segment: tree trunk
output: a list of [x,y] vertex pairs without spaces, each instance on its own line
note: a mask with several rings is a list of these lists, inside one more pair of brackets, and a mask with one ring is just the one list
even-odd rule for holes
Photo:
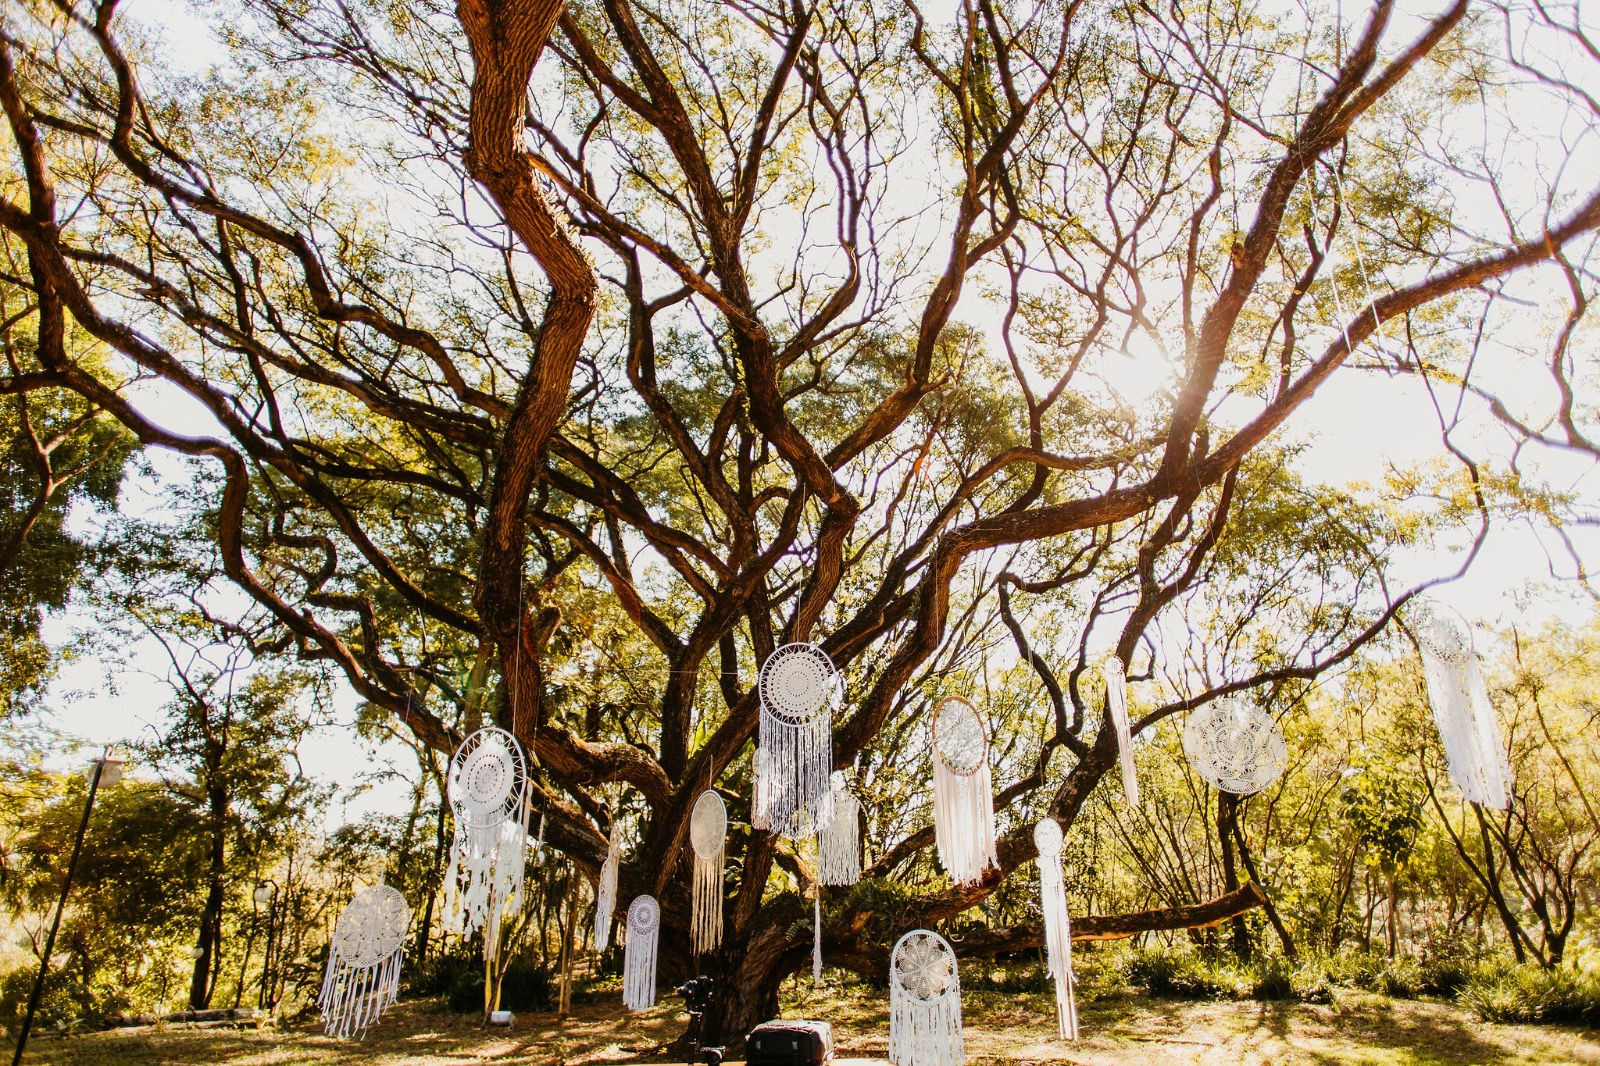
[[[1225,890],[1230,893],[1236,891],[1240,886],[1237,874],[1234,850],[1234,841],[1238,831],[1237,826],[1239,801],[1232,793],[1218,791],[1218,833],[1221,850]],[[1252,948],[1248,927],[1244,918],[1241,914],[1231,919],[1231,944],[1233,952],[1240,961],[1247,962],[1251,959]]]
[[567,905],[561,951],[558,1015],[561,1019],[567,1018],[571,1011],[571,991],[577,917],[581,895],[580,880],[575,870],[568,870],[566,900]]
[[214,964],[220,965],[225,870],[226,818],[228,807],[228,795],[224,789],[211,789],[209,793],[211,824],[207,894],[201,917],[198,944],[199,952],[195,960],[189,996],[190,1009],[207,1010],[214,987],[213,974]]

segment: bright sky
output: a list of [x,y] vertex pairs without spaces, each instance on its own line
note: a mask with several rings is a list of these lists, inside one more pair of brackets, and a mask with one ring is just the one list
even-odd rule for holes
[[[1303,461],[1305,473],[1333,484],[1381,482],[1390,466],[1402,467],[1441,453],[1437,418],[1425,391],[1414,381],[1382,381],[1353,370],[1338,373],[1298,417],[1292,439],[1309,442]],[[1550,581],[1551,568],[1566,576],[1572,568],[1554,537],[1527,526],[1501,525],[1494,530],[1476,566],[1466,578],[1436,593],[1468,615],[1497,628],[1514,622],[1533,624],[1553,614],[1579,619],[1591,609],[1569,586],[1559,587]],[[107,664],[91,655],[68,666],[51,692],[55,723],[67,732],[95,743],[113,742],[143,730],[169,696],[166,688],[153,678],[136,675],[119,678],[117,695],[106,692]],[[340,723],[321,730],[302,750],[303,763],[313,775],[351,785],[358,774],[387,762],[411,776],[415,766],[405,748],[391,743],[378,752],[379,765],[351,728],[356,700],[347,689],[339,700]],[[129,0],[124,15],[161,26],[172,53],[200,66],[220,56],[193,10],[172,0]],[[192,432],[210,422],[198,405],[170,389],[147,394],[143,405],[170,425]],[[1147,393],[1168,370],[1154,355],[1132,356],[1115,373],[1114,386],[1130,398]],[[366,810],[396,808],[406,795],[404,785],[395,782],[377,787],[330,812],[335,825]],[[1552,481],[1594,498],[1592,466],[1551,456],[1542,469]],[[1398,577],[1417,582],[1453,569],[1456,563],[1429,554],[1404,561]],[[127,503],[134,513],[161,507],[158,489],[134,486]],[[1488,443],[1499,432],[1480,412],[1469,423],[1466,439]],[[85,619],[69,617],[51,620],[48,635],[61,639]],[[1590,559],[1600,558],[1600,533],[1575,531]],[[995,316],[970,302],[959,317],[978,323]],[[178,464],[158,452],[151,457],[159,471],[176,472]],[[1402,3],[1412,17],[1437,10],[1437,4]],[[150,670],[161,672],[161,653],[152,646]],[[1345,294],[1346,306],[1359,304],[1361,293]],[[1523,387],[1533,391],[1546,386],[1534,380]],[[1408,30],[1394,35],[1396,41],[1410,37]]]

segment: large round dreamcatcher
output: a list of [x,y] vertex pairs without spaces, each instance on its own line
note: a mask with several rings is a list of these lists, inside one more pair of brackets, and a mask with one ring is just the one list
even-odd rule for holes
[[934,931],[916,930],[907,933],[895,944],[890,963],[890,1023],[889,1060],[897,1066],[957,1066],[964,1061],[959,978],[956,956],[948,943]]
[[1281,729],[1265,711],[1238,697],[1225,697],[1192,712],[1186,723],[1183,735],[1184,750],[1191,763],[1204,779],[1219,790],[1241,795],[1249,795],[1261,790],[1281,776],[1287,763],[1287,748]]
[[940,860],[948,874],[959,884],[978,883],[987,867],[997,865],[991,775],[988,757],[988,733],[975,707],[961,697],[948,697],[940,702],[934,712],[932,724],[936,842]]
[[629,909],[626,921],[627,937],[624,954],[624,981],[623,996],[624,1004],[629,1010],[644,1011],[654,1006],[656,1001],[656,979],[657,951],[660,911],[658,901],[650,895],[642,895],[635,898]]
[[691,932],[692,949],[698,955],[714,950],[720,943],[723,925],[723,878],[725,847],[728,821],[725,802],[715,791],[707,790],[699,796],[691,812],[690,841],[694,857]]
[[1042,915],[1044,919],[1047,960],[1055,991],[1059,1036],[1064,1039],[1078,1039],[1078,1026],[1075,1005],[1070,922],[1068,913],[1062,864],[1063,835],[1059,823],[1047,816],[1036,824],[1033,837],[1038,854]]
[[409,908],[400,892],[386,884],[366,888],[352,899],[337,920],[329,952],[325,977],[317,1002],[323,1014],[326,1034],[341,1039],[362,1035],[397,998],[400,969],[410,917]]
[[1446,753],[1451,779],[1469,801],[1497,809],[1505,809],[1509,804],[1510,770],[1496,715],[1481,672],[1469,624],[1457,611],[1433,599],[1418,599],[1408,607],[1407,617],[1421,654],[1429,700]]
[[753,818],[756,827],[793,838],[808,834],[828,817],[825,806],[832,766],[832,714],[842,695],[842,683],[832,662],[820,647],[806,643],[793,643],[777,648],[761,667],[758,685],[761,706]]
[[520,908],[526,857],[531,786],[521,745],[509,732],[491,727],[475,731],[462,742],[451,760],[447,778],[447,791],[455,823],[450,865],[444,881],[444,929],[464,936],[483,929],[485,958],[492,963],[497,959],[500,945],[500,922]]

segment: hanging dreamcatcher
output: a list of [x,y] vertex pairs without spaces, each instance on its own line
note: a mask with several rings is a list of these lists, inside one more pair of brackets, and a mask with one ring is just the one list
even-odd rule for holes
[[1107,706],[1117,737],[1125,798],[1128,805],[1136,808],[1139,804],[1139,792],[1132,743],[1131,726],[1127,706],[1125,666],[1120,657],[1114,656],[1103,667]]
[[960,1066],[964,1061],[959,980],[956,956],[949,944],[935,932],[917,929],[904,935],[894,947],[890,967],[890,1019],[889,1060],[897,1066]]
[[974,705],[959,697],[947,697],[936,707],[932,723],[936,842],[941,864],[957,884],[978,884],[987,866],[997,866],[991,773],[988,760],[988,734]]
[[1451,779],[1469,801],[1495,809],[1505,809],[1509,804],[1510,770],[1497,719],[1478,662],[1470,627],[1461,614],[1437,601],[1418,600],[1411,609],[1411,627],[1420,649],[1429,700],[1447,757]]
[[449,867],[444,882],[444,931],[464,935],[483,930],[485,958],[492,963],[498,956],[501,920],[515,913],[521,904],[530,806],[530,787],[522,746],[509,732],[491,726],[470,734],[457,749],[447,773],[447,793],[456,825]]
[[1287,765],[1287,746],[1280,727],[1266,711],[1239,697],[1226,697],[1215,701],[1191,713],[1184,728],[1183,747],[1190,762],[1205,780],[1219,790],[1240,795],[1249,795],[1259,791],[1279,778]]
[[1077,1040],[1078,1028],[1074,992],[1075,979],[1072,968],[1072,943],[1062,864],[1063,835],[1059,824],[1051,817],[1037,822],[1033,835],[1038,854],[1041,901],[1049,972],[1054,984],[1059,1036],[1064,1039]]
[[714,950],[720,944],[723,927],[723,878],[725,847],[728,820],[725,803],[715,791],[707,790],[698,797],[691,814],[690,840],[694,858],[693,869],[691,934],[692,948],[695,954],[704,954]]
[[777,648],[767,659],[759,673],[760,714],[753,819],[756,827],[789,837],[805,836],[827,818],[824,807],[832,764],[832,714],[842,692],[839,676],[829,657],[817,646],[806,643],[793,643]]
[[859,821],[860,803],[846,786],[843,772],[835,772],[827,806],[830,808],[830,816],[820,829],[818,836],[818,879],[821,884],[837,886],[852,885],[859,881],[861,872]]
[[337,920],[329,950],[326,973],[316,1004],[324,1016],[326,1034],[339,1039],[362,1036],[397,999],[404,944],[410,918],[410,910],[399,890],[382,884],[365,888],[352,899]]
[[635,898],[629,909],[626,922],[626,941],[624,957],[623,1003],[630,1011],[644,1011],[654,1006],[656,1001],[656,962],[660,912],[657,900],[648,894]]
[[621,853],[620,840],[621,831],[620,820],[613,814],[607,854],[602,866],[596,890],[596,912],[593,931],[593,943],[596,951],[604,953],[610,945],[612,920],[615,905]]

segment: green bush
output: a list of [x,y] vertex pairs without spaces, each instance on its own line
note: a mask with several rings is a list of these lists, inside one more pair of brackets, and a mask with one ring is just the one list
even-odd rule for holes
[[1485,967],[1465,982],[1459,1000],[1482,1020],[1501,1023],[1547,1023],[1581,1025],[1592,1029],[1600,1028],[1600,975],[1567,967],[1546,971],[1533,964],[1513,967]]
[[1129,956],[1125,971],[1126,979],[1129,983],[1143,986],[1151,995],[1190,999],[1244,998],[1250,986],[1242,984],[1240,976],[1223,963],[1214,963],[1197,952],[1151,947],[1137,950]]

